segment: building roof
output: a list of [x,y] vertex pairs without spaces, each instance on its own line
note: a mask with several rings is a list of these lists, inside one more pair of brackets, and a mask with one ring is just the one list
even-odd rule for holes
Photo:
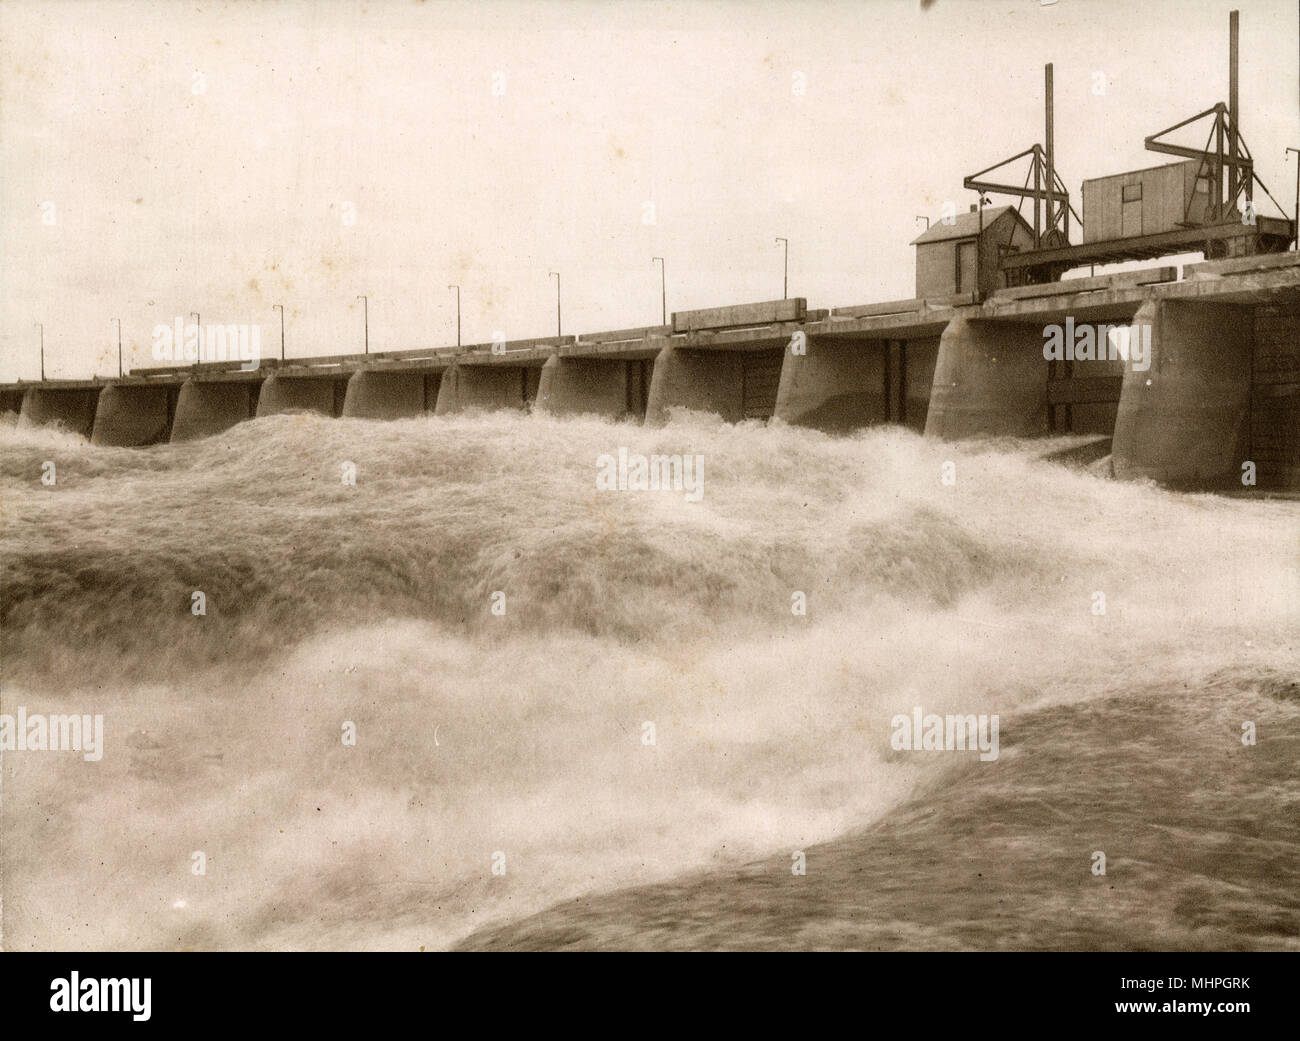
[[1199,164],[1202,160],[1194,159],[1188,159],[1177,162],[1158,164],[1134,170],[1124,171],[1119,173],[1081,180],[1083,184],[1088,184],[1115,180],[1127,176],[1175,167],[1185,167],[1189,165]]
[[[961,238],[975,238],[980,234],[980,212],[968,212],[956,213],[953,224],[948,225],[939,220],[932,222],[928,230],[912,241],[911,245],[916,245]],[[1014,213],[1014,208],[1009,205],[985,207],[983,213],[983,225],[986,230],[998,220],[1009,212]]]

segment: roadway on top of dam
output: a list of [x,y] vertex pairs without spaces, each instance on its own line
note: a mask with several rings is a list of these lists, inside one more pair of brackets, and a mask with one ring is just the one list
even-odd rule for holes
[[349,375],[360,370],[440,372],[453,366],[542,366],[550,357],[630,360],[655,358],[665,346],[705,351],[758,351],[784,347],[796,333],[848,343],[937,337],[956,318],[1012,323],[1075,320],[1130,320],[1147,299],[1232,303],[1263,302],[1279,294],[1300,293],[1300,254],[1287,252],[1184,265],[1181,280],[1177,267],[1168,266],[999,290],[978,303],[970,293],[939,299],[913,299],[810,311],[802,298],[674,313],[671,324],[485,344],[295,358],[260,358],[255,369],[243,370],[238,360],[140,368],[123,377],[29,380],[0,384],[0,391],[46,387],[59,390],[94,389],[109,385],[177,385],[191,379],[204,382],[261,380],[271,371],[283,377],[310,378]]

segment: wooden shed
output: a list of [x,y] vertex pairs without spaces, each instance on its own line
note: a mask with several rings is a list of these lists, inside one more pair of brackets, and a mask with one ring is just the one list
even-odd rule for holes
[[985,207],[982,216],[973,205],[970,212],[954,215],[950,225],[937,220],[912,243],[916,248],[916,298],[936,299],[977,290],[984,296],[1005,285],[999,266],[1002,254],[1032,249],[1033,230],[1012,206]]
[[1191,225],[1203,223],[1210,198],[1211,186],[1208,167],[1204,168],[1198,178],[1198,159],[1082,181],[1084,242],[1098,242],[1181,230]]

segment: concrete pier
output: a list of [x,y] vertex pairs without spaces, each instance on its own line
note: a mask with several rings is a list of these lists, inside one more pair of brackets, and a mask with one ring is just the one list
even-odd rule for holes
[[170,434],[172,411],[170,397],[174,390],[167,386],[147,386],[110,384],[101,391],[95,412],[91,440],[93,444],[126,447],[142,446],[168,442]]
[[537,410],[557,415],[590,414],[616,419],[632,414],[639,416],[629,382],[629,368],[639,364],[616,359],[579,358],[563,358],[553,355],[542,368],[536,403]]
[[180,389],[172,426],[171,439],[173,443],[198,439],[220,433],[240,422],[251,418],[256,407],[258,384],[250,381],[199,381],[191,378],[185,381]]
[[362,369],[353,374],[348,382],[342,412],[343,418],[357,418],[391,420],[421,416],[428,410],[429,403],[436,403],[439,374],[416,371],[389,371]]
[[941,337],[925,428],[926,435],[950,440],[978,436],[1033,436],[1048,433],[1047,362],[1044,358],[1043,324],[968,319],[960,316],[948,324]]
[[1113,439],[1114,472],[1119,478],[1150,478],[1176,486],[1239,485],[1242,462],[1246,460],[1251,385],[1252,315],[1250,308],[1232,304],[1150,300],[1139,309],[1134,324],[1151,324],[1151,363],[1148,371],[1125,371]]
[[715,413],[731,423],[744,419],[742,361],[739,351],[696,350],[665,346],[656,357],[647,401],[646,424],[661,425],[667,422],[672,408],[682,408]]
[[536,392],[540,381],[540,369],[535,369],[532,374],[523,366],[492,364],[455,364],[443,374],[438,391],[435,409],[436,415],[446,415],[468,410],[525,409]]
[[342,382],[338,376],[301,376],[272,373],[263,383],[257,400],[256,417],[261,418],[292,411],[309,411],[331,417],[338,416],[336,382]]
[[885,381],[886,345],[881,341],[849,342],[819,337],[807,339],[806,354],[798,355],[786,350],[776,402],[775,417],[790,424],[809,427],[829,433],[846,433],[862,427],[884,422],[889,418]]
[[20,422],[27,425],[40,426],[56,426],[89,439],[93,429],[97,402],[100,392],[98,388],[84,388],[70,389],[50,387],[35,388],[25,390],[20,413]]

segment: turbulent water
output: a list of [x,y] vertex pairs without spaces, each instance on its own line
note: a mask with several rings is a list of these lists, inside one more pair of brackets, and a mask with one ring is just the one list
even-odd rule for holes
[[[939,444],[893,428],[848,438],[686,416],[665,428],[499,414],[379,424],[291,415],[253,421],[200,443],[132,450],[101,448],[53,431],[0,428],[3,713],[103,713],[105,754],[95,763],[74,752],[4,752],[0,866],[6,948],[442,948],[451,946],[848,947],[1300,947],[1300,569],[1300,503],[1178,495],[1045,461],[1067,442]],[[999,715],[999,758],[892,748],[893,719],[913,711]],[[598,456],[628,452],[702,455],[703,500],[675,491],[597,491]],[[792,874],[793,851],[805,852],[807,875]]]

